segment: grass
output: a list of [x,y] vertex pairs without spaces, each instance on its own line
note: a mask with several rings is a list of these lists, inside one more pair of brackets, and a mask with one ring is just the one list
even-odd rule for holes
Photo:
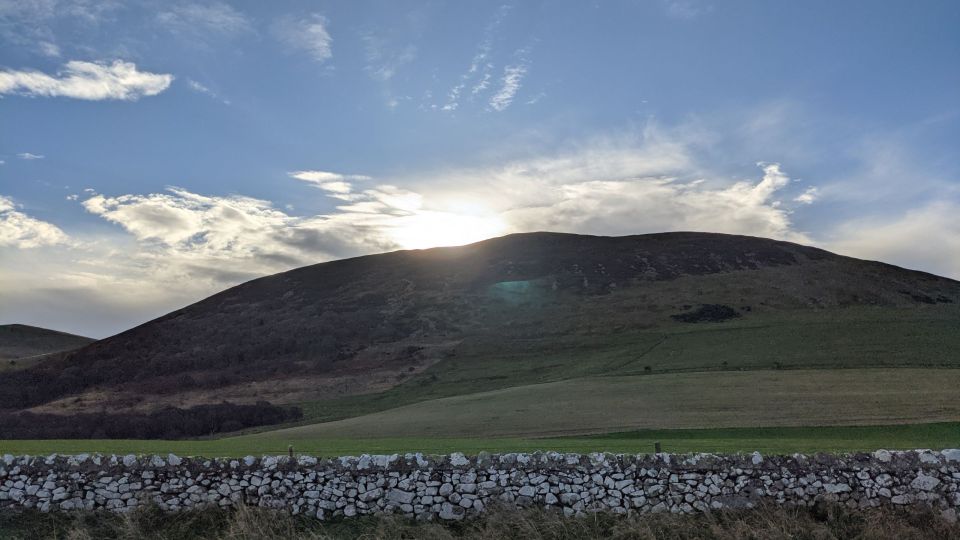
[[652,514],[619,516],[607,513],[599,513],[577,518],[565,518],[555,512],[538,509],[521,510],[494,508],[477,518],[457,523],[415,522],[398,516],[384,515],[325,523],[307,516],[293,516],[281,512],[245,507],[234,509],[209,508],[178,513],[175,519],[155,507],[145,507],[127,515],[87,512],[42,514],[35,511],[0,513],[0,537],[19,540],[60,539],[68,540],[111,539],[185,540],[194,539],[247,540],[280,540],[295,539],[326,540],[363,538],[368,540],[412,538],[432,540],[461,539],[486,540],[494,539],[567,540],[606,538],[633,539],[772,539],[779,538],[827,540],[853,538],[876,539],[939,539],[960,537],[960,525],[952,524],[931,510],[923,508],[855,510],[826,504],[808,508],[787,508],[764,506],[748,510],[724,511],[690,515]]
[[646,430],[600,435],[537,439],[527,438],[374,438],[363,439],[327,438],[242,437],[203,441],[63,440],[0,441],[0,453],[40,455],[89,453],[144,454],[148,453],[236,457],[247,455],[286,454],[289,444],[294,445],[296,453],[330,457],[344,455],[420,452],[429,453],[526,452],[535,451],[641,453],[653,452],[654,442],[660,442],[665,452],[708,452],[723,453],[759,451],[766,454],[873,451],[878,448],[897,449],[933,448],[937,449],[960,447],[960,423],[933,423],[930,424],[842,427],[739,428],[719,429]]
[[[960,346],[960,305],[911,308],[859,308],[750,314],[741,319],[717,324],[674,324],[653,328],[613,327],[602,331],[590,326],[592,320],[573,313],[570,320],[584,319],[584,328],[557,328],[555,338],[527,337],[528,326],[519,325],[498,338],[467,339],[454,356],[387,392],[303,404],[306,416],[302,426],[213,440],[187,441],[0,441],[0,452],[38,454],[91,452],[138,453],[161,452],[230,456],[286,452],[289,443],[302,452],[326,455],[405,451],[441,452],[527,451],[531,450],[645,452],[659,439],[669,451],[759,451],[779,453],[960,446],[956,431],[932,430],[920,424],[960,421],[960,368]],[[917,424],[900,428],[803,428],[785,432],[773,426],[827,426],[839,424],[875,426]],[[603,435],[632,430],[635,436]],[[722,430],[679,429],[712,427],[725,426]],[[884,363],[900,367],[864,368]],[[760,431],[725,429],[762,427]]]
[[302,439],[392,437],[542,437],[602,433],[654,428],[759,427],[810,425],[869,425],[958,420],[960,407],[956,389],[960,386],[960,369],[847,369],[843,370],[786,370],[734,371],[590,377],[517,387],[431,400],[333,422],[308,425],[257,434],[250,437]]
[[[667,322],[648,328],[631,324],[632,312],[618,313],[617,302],[635,305],[632,295],[643,294],[643,289],[624,290],[623,297],[605,298],[607,312],[601,318],[608,327],[594,328],[590,322],[598,317],[594,311],[574,312],[547,337],[538,322],[535,308],[520,309],[516,325],[500,328],[496,334],[469,334],[457,349],[456,356],[442,360],[421,374],[383,392],[299,403],[306,415],[301,425],[345,419],[435,399],[585,377],[775,369],[855,369],[881,367],[912,368],[960,368],[960,331],[960,306],[947,305],[906,308],[855,307],[839,309],[750,312],[742,318],[721,323],[686,324]],[[806,423],[817,423],[811,419],[797,419]],[[511,313],[503,312],[506,321]]]

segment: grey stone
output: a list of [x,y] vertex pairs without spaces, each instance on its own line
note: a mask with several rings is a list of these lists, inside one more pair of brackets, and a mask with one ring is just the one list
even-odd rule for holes
[[921,473],[912,481],[910,485],[912,488],[924,491],[932,491],[936,486],[940,484],[940,480],[935,477],[925,475]]
[[415,493],[404,491],[397,489],[391,489],[387,495],[387,499],[393,502],[400,504],[408,504],[412,502],[415,497]]

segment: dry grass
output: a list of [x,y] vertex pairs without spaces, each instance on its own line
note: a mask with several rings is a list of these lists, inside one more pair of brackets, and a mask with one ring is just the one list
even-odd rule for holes
[[810,509],[790,509],[771,506],[751,510],[731,511],[686,516],[666,514],[621,516],[599,513],[580,518],[565,518],[555,512],[536,510],[493,509],[479,518],[459,523],[419,523],[396,516],[379,516],[324,524],[314,519],[256,508],[210,509],[169,515],[153,507],[122,516],[100,513],[58,514],[45,515],[33,512],[0,514],[0,537],[14,539],[60,539],[75,540],[118,539],[176,540],[205,538],[221,540],[278,540],[285,539],[330,540],[352,538],[368,540],[405,539],[443,540],[450,539],[491,540],[497,539],[562,540],[600,539],[771,539],[821,540],[842,539],[941,539],[960,538],[960,525],[949,523],[929,509],[897,509],[854,511],[838,506],[825,505]]

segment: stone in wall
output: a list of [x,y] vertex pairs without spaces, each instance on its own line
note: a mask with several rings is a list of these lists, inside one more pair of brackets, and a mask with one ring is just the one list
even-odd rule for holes
[[492,505],[544,506],[571,516],[600,511],[693,513],[726,508],[749,508],[763,501],[808,506],[822,499],[855,508],[920,504],[932,507],[954,520],[960,507],[960,450],[895,452],[880,450],[872,454],[771,456],[751,455],[637,455],[536,453],[468,456],[370,455],[325,459],[303,456],[296,459],[272,456],[231,459],[182,458],[177,456],[50,455],[46,457],[5,455],[0,462],[0,509],[36,508],[46,512],[104,508],[123,513],[146,503],[171,511],[210,505],[228,506],[242,504],[272,508],[324,519],[388,512],[419,519],[461,520]]

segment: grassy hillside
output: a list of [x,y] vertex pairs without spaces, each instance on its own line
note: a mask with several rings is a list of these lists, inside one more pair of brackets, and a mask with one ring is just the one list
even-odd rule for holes
[[0,325],[0,372],[7,370],[21,369],[35,364],[40,357],[54,353],[77,349],[96,341],[89,338],[52,330],[19,324]]
[[819,425],[860,425],[954,420],[960,417],[960,404],[956,389],[960,387],[960,370],[886,369],[848,369],[844,370],[736,371],[576,378],[557,382],[523,386],[420,402],[375,413],[332,422],[302,426],[258,435],[264,437],[321,438],[433,436],[448,437],[545,436],[612,432],[646,428],[684,428]]
[[[788,383],[794,370],[817,368],[832,369],[876,367],[960,368],[960,306],[942,305],[900,309],[865,307],[760,314],[719,323],[694,324],[666,323],[660,327],[639,329],[625,328],[557,335],[548,340],[525,337],[522,330],[466,339],[456,348],[456,355],[436,364],[420,374],[403,379],[398,386],[382,392],[300,403],[307,423],[337,420],[430,400],[494,390],[587,377],[753,370],[785,370]],[[699,381],[710,382],[713,375],[691,378],[691,392],[697,392]],[[937,370],[928,375],[935,378],[946,372]]]
[[740,236],[682,233],[613,238],[538,233],[505,237],[462,247],[391,253],[312,266],[249,282],[136,328],[29,369],[0,374],[0,410],[63,414],[112,412],[138,416],[167,406],[187,410],[204,403],[292,403],[305,410],[302,420],[277,433],[250,434],[243,444],[271,445],[290,440],[309,445],[347,439],[452,440],[491,436],[500,440],[658,428],[679,428],[923,423],[960,420],[955,389],[960,380],[960,282],[788,243]]
[[[381,392],[409,380],[426,381],[424,392],[413,392],[419,399],[453,394],[444,385],[465,383],[478,390],[626,369],[679,370],[713,368],[724,361],[749,368],[774,362],[814,365],[925,365],[948,362],[957,330],[926,327],[949,324],[946,311],[960,303],[960,282],[788,243],[749,237],[700,233],[671,233],[616,238],[536,233],[507,236],[463,247],[389,253],[321,264],[254,280],[43,365],[18,373],[0,375],[0,409],[40,406],[57,400],[60,412],[190,405],[220,400],[317,401]],[[729,319],[726,327],[743,329],[731,335],[705,332],[703,319]],[[832,326],[850,310],[885,311],[854,316],[846,333],[834,335]],[[796,343],[831,342],[841,346],[793,353]],[[781,319],[794,326],[777,329]]]

